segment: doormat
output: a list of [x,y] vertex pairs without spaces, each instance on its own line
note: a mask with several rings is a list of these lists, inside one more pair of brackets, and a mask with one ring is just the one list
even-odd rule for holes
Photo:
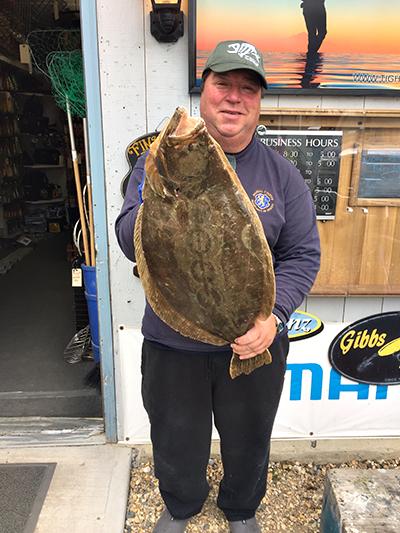
[[57,463],[10,463],[8,464],[0,464],[0,533],[33,533]]

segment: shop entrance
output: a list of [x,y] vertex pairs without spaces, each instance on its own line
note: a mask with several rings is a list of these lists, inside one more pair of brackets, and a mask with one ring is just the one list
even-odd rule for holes
[[[46,72],[46,54],[80,48],[79,1],[3,1],[0,10],[0,328],[0,411],[2,417],[102,417],[99,364],[94,360],[89,338],[84,335],[89,322],[84,289],[78,284],[72,286],[72,269],[80,266],[83,260],[83,244],[79,234],[77,196],[66,113],[54,95],[54,89]],[[86,175],[83,126],[80,118],[73,118],[73,125],[81,179]],[[36,40],[42,64],[35,64],[35,50],[29,53],[29,36],[34,32],[54,32],[49,39]],[[57,41],[57,32],[63,35],[61,41]]]

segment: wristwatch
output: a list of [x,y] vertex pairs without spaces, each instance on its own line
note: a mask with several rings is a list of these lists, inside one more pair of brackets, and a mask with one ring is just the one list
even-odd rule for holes
[[285,326],[281,319],[277,316],[278,315],[273,314],[274,317],[276,322],[276,328],[277,334],[278,334],[283,331],[283,330]]

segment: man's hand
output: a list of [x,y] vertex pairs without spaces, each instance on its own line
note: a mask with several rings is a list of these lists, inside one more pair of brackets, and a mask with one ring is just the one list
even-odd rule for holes
[[272,343],[276,335],[276,321],[274,316],[272,314],[267,318],[261,316],[256,319],[254,326],[250,329],[242,336],[237,338],[234,343],[231,344],[233,351],[238,355],[240,359],[248,359],[264,352]]

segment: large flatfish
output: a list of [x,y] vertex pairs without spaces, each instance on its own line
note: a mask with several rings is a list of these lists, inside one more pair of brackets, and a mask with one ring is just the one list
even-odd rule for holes
[[[258,316],[268,317],[272,311],[275,295],[275,283],[271,253],[259,218],[237,176],[219,145],[208,133],[203,119],[189,116],[183,108],[178,108],[151,147],[145,165],[146,178],[143,190],[143,203],[140,207],[135,227],[134,238],[138,269],[148,301],[154,311],[164,322],[184,336],[218,346],[225,345],[247,332]],[[248,374],[257,367],[271,362],[271,354],[267,351],[245,361],[233,354],[229,372],[232,378],[244,373]]]

